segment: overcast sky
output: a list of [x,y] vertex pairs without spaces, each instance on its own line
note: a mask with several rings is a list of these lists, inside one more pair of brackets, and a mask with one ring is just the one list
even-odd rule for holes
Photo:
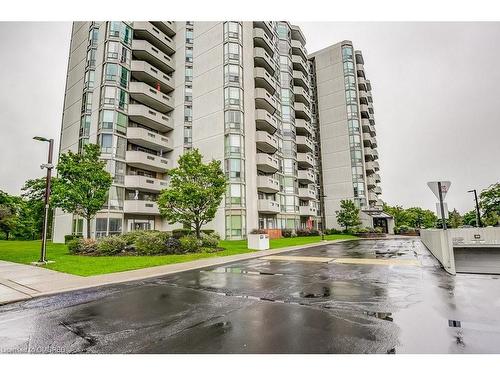
[[[500,123],[497,110],[500,106],[500,70],[496,68],[500,59],[500,23],[310,23],[295,22],[302,28],[307,40],[307,48],[309,53],[346,39],[353,41],[355,48],[363,51],[366,73],[372,84],[378,144],[380,157],[383,199],[390,204],[401,204],[405,206],[420,206],[434,210],[435,198],[426,185],[427,180],[450,180],[452,184],[447,200],[450,210],[455,207],[462,212],[473,208],[472,194],[466,192],[473,188],[481,189],[500,180]],[[0,141],[0,189],[17,195],[25,180],[44,175],[38,166],[46,160],[46,145],[32,140],[33,135],[54,137],[58,147],[71,23],[0,23],[1,68],[0,73]]]

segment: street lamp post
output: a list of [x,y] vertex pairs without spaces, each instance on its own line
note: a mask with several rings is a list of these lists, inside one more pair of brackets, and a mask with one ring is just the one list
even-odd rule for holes
[[475,202],[476,210],[477,221],[476,222],[476,227],[482,227],[478,200],[477,193],[476,189],[475,189],[467,191],[470,193],[474,193]]
[[53,139],[49,139],[42,137],[37,136],[32,139],[44,142],[48,142],[49,146],[48,159],[47,164],[42,164],[41,167],[43,169],[47,169],[46,179],[44,207],[44,216],[42,237],[42,241],[41,252],[39,262],[43,264],[47,262],[46,259],[46,249],[47,235],[48,223],[49,203],[51,188],[51,174],[53,167],[52,163],[53,153]]
[[319,198],[320,198],[321,209],[322,215],[322,222],[321,220],[322,226],[321,224],[322,229],[321,240],[324,241],[325,237],[325,231],[326,221],[325,223],[326,218],[324,206],[324,198],[328,197],[327,196],[323,194],[320,194]]

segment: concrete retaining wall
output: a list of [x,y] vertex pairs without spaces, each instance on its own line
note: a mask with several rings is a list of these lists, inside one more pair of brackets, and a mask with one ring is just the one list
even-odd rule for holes
[[451,229],[450,234],[453,246],[454,247],[473,247],[477,246],[482,247],[500,247],[500,227],[487,227],[485,228],[465,228]]
[[450,230],[445,231],[441,229],[422,229],[420,232],[420,238],[424,244],[429,250],[439,261],[447,272],[454,275],[456,274],[454,256],[452,244],[450,237]]

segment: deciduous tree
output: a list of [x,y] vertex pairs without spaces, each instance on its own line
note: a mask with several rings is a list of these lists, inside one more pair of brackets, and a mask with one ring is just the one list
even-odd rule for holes
[[170,176],[169,187],[161,192],[158,201],[161,214],[165,217],[170,224],[177,223],[182,223],[184,226],[192,228],[195,232],[197,237],[200,238],[201,230],[202,226],[213,219],[226,191],[227,184],[227,180],[222,170],[220,161],[213,160],[207,164],[203,164],[201,154],[195,149],[180,156],[178,163],[178,167],[168,171],[168,175]]
[[359,209],[352,200],[341,200],[341,205],[340,210],[336,213],[337,222],[341,225],[345,227],[346,231],[350,228],[357,226],[361,224],[361,222],[359,218],[359,214],[360,210]]
[[85,145],[82,153],[74,153],[70,151],[60,155],[59,162],[57,167],[58,173],[58,178],[52,189],[52,200],[55,206],[60,208],[69,213],[73,213],[82,217],[86,220],[87,226],[87,238],[90,238],[91,234],[90,226],[91,220],[103,206],[106,201],[108,192],[112,182],[112,176],[105,169],[106,162],[100,159],[100,149],[98,145],[92,144]]

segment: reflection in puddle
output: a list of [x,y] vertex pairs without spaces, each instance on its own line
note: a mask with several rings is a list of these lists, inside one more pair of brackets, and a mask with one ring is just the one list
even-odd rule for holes
[[375,317],[383,320],[393,322],[392,313],[383,312],[379,312],[365,311],[365,314],[369,316]]
[[284,276],[284,274],[280,273],[263,272],[257,271],[249,271],[241,268],[235,267],[219,267],[214,269],[208,270],[202,270],[201,272],[223,273],[243,274],[256,275],[280,276]]

